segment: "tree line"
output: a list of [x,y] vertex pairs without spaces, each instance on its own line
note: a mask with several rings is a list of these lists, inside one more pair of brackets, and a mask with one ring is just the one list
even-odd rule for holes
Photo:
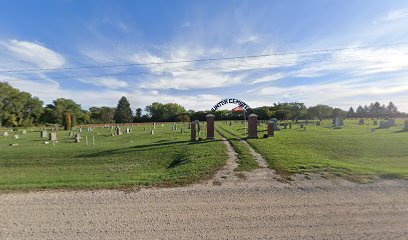
[[[122,97],[115,108],[106,106],[100,107],[92,107],[87,110],[82,109],[80,104],[71,99],[59,98],[44,106],[43,102],[29,93],[22,92],[12,87],[7,83],[0,82],[0,126],[12,127],[51,124],[62,125],[67,128],[79,124],[86,124],[101,123],[105,124],[114,123],[145,122],[187,122],[193,120],[205,121],[207,114],[211,113],[215,115],[216,120],[242,120],[244,112],[233,112],[229,110],[219,110],[214,112],[187,110],[179,104],[175,103],[168,103],[164,104],[157,102],[152,103],[144,108],[137,108],[133,115],[130,104],[126,97]],[[406,113],[399,112],[395,104],[391,102],[386,105],[377,102],[362,106],[358,106],[355,111],[352,107],[347,111],[321,104],[307,108],[303,103],[292,102],[294,103],[275,103],[271,106],[265,106],[251,109],[247,114],[254,113],[258,115],[258,119],[263,120],[274,118],[281,120],[312,119],[322,119],[333,118],[339,116],[353,118],[408,117]]]

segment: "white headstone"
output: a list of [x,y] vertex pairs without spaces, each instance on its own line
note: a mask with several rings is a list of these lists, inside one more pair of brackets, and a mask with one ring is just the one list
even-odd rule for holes
[[14,135],[15,140],[16,139],[19,139],[19,135]]
[[49,134],[49,140],[52,141],[57,141],[57,133],[56,132],[52,132],[50,133]]

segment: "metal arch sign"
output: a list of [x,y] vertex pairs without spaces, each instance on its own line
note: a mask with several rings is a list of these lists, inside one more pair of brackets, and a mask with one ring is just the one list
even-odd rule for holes
[[214,112],[219,108],[224,105],[229,104],[237,104],[241,107],[246,111],[250,110],[251,108],[244,102],[238,99],[230,98],[226,99],[225,99],[217,103],[211,110],[213,112]]

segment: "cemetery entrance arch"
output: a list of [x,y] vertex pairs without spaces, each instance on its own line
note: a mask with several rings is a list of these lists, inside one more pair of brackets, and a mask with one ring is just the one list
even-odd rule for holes
[[214,112],[222,106],[228,104],[235,104],[239,106],[237,107],[241,107],[244,111],[250,111],[251,109],[245,102],[238,99],[232,98],[228,98],[230,99],[225,99],[217,103],[211,110],[213,112]]

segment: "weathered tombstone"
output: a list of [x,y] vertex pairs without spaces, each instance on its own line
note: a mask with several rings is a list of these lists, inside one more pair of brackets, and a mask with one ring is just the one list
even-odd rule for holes
[[[269,137],[273,137],[274,135],[274,130],[275,132],[274,126],[274,122],[270,121],[267,123],[268,138]],[[286,129],[286,124],[285,127]]]
[[196,119],[197,132],[199,136],[201,133],[201,129],[200,122],[197,120]]
[[42,130],[40,133],[40,137],[42,138],[46,138],[48,135],[47,131],[46,130]]
[[304,124],[302,122],[300,125],[300,128],[304,128]]
[[215,116],[213,114],[209,114],[206,116],[207,124],[207,139],[211,140],[215,140],[214,131],[215,130],[214,125]]
[[343,124],[342,118],[340,117],[336,117],[334,120],[334,126],[335,124],[334,128],[337,129],[341,129],[341,127]]
[[119,136],[123,134],[121,131],[120,127],[117,126],[115,130],[116,135]]
[[230,127],[232,124],[231,120],[229,123]]
[[192,121],[190,124],[191,128],[191,141],[196,141],[197,134],[196,129],[196,121]]
[[309,120],[307,119],[306,118],[306,123],[304,124],[308,125],[309,124]]
[[14,135],[14,139],[19,139],[19,135]]
[[404,130],[407,131],[408,131],[408,120],[405,120],[404,125]]
[[75,136],[75,141],[76,143],[80,143],[81,138],[80,133],[76,133]]
[[52,141],[57,141],[57,133],[55,132],[50,132],[49,135],[49,140]]
[[322,123],[318,120],[317,122],[316,120],[316,126],[320,126],[321,124]]
[[359,118],[359,125],[364,125],[365,123],[365,119],[361,118],[360,120]]
[[28,131],[24,130],[22,132],[23,135],[27,134],[27,132]]
[[8,132],[4,132],[3,135],[4,137],[8,137],[9,135],[9,133]]
[[289,122],[289,129],[293,128],[292,127],[292,122]]
[[79,132],[82,132],[82,128],[79,128]]
[[273,122],[274,131],[275,130],[277,131],[280,130],[280,128],[278,124],[278,122],[279,120],[275,118],[273,118],[269,121]]
[[392,122],[388,121],[380,121],[380,128],[385,129],[392,127]]
[[248,138],[258,138],[257,125],[257,119],[259,117],[255,114],[250,114],[248,117]]
[[156,123],[153,123],[153,129],[156,129]]
[[154,130],[152,128],[151,133],[151,135],[154,135]]
[[[284,123],[284,129],[287,129],[288,123]],[[268,124],[269,124],[269,123],[268,122]]]
[[126,128],[126,132],[127,134],[131,133],[131,130],[128,128]]

